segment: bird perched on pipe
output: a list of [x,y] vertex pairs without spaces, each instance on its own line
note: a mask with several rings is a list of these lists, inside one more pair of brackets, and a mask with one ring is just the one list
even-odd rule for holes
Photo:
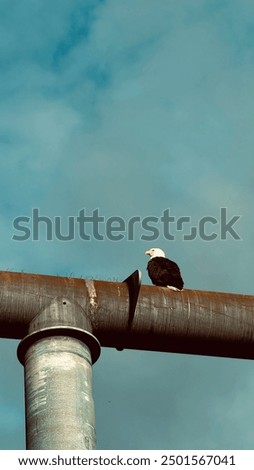
[[179,291],[183,289],[184,284],[179,267],[175,262],[167,258],[166,257],[164,251],[159,248],[152,248],[144,253],[150,256],[147,266],[148,274],[154,285],[166,287],[174,291]]

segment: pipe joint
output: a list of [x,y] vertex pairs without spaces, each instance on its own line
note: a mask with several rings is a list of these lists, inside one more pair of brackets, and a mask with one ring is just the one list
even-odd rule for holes
[[79,340],[85,344],[90,350],[92,363],[94,364],[99,358],[101,349],[100,344],[96,337],[92,333],[75,327],[57,326],[42,329],[34,331],[26,336],[20,343],[17,350],[17,354],[18,358],[22,365],[24,365],[26,353],[30,346],[36,342],[44,338],[60,336],[70,337],[75,338]]
[[92,363],[95,363],[99,357],[101,348],[98,340],[92,333],[92,327],[90,319],[88,318],[83,309],[78,303],[67,298],[58,298],[53,299],[51,303],[38,313],[29,324],[28,335],[23,338],[18,347],[17,353],[19,361],[24,365],[26,352],[32,344],[44,338],[58,336],[62,336],[75,338],[84,343],[90,349]]

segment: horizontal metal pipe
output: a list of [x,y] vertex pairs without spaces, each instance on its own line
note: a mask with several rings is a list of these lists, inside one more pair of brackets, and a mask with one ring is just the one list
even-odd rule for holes
[[[129,292],[125,283],[69,278],[22,273],[0,272],[0,337],[23,338],[28,332],[29,324],[39,312],[55,299],[64,298],[81,306],[86,316],[90,319],[93,333],[102,345],[107,347],[126,348],[232,357],[254,359],[254,296],[237,294],[190,290],[174,292],[166,288],[146,285],[141,287],[133,322],[129,325]],[[61,315],[61,326],[74,325],[66,313]],[[78,318],[76,327],[81,324]]]

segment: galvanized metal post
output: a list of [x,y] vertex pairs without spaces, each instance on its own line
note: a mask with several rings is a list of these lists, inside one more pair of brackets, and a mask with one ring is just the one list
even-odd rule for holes
[[29,333],[21,342],[18,349],[19,360],[24,364],[25,374],[26,430],[27,450],[53,450],[94,449],[96,444],[94,406],[92,392],[92,364],[98,357],[100,353],[100,346],[97,340],[91,333],[91,325],[80,306],[66,299],[57,299],[41,312],[35,318],[30,324]]

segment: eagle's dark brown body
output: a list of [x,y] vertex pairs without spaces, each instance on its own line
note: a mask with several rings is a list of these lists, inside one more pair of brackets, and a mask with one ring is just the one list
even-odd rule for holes
[[154,285],[163,286],[171,286],[177,289],[182,290],[184,285],[178,265],[174,262],[166,258],[159,256],[157,256],[150,259],[147,266],[148,273]]

